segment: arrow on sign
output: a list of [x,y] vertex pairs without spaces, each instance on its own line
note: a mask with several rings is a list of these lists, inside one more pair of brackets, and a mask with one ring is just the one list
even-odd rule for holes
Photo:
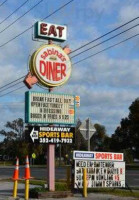
[[30,135],[33,142],[34,142],[35,139],[38,139],[38,131],[34,131],[34,127],[33,130],[32,130]]

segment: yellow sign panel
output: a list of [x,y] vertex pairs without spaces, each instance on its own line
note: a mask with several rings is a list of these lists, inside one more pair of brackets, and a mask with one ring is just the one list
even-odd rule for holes
[[36,158],[36,154],[34,152],[32,155],[33,160],[34,159]]

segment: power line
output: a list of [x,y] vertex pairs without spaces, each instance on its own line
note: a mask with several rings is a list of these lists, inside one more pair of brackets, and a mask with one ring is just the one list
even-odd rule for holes
[[2,95],[0,95],[0,97],[2,97],[13,92],[18,90],[26,86],[22,86],[9,92]]
[[[47,16],[43,19],[42,20],[42,21],[47,18],[51,16],[57,12],[65,7],[73,1],[75,0],[72,0],[70,1],[57,9],[53,12]],[[1,87],[0,88],[1,89],[8,86],[9,85],[15,82],[16,82],[21,79],[25,77],[26,76],[23,76],[19,78]],[[33,27],[33,24],[32,26],[25,30],[24,32],[20,33],[20,35],[21,35]],[[17,35],[14,39],[18,37]],[[9,43],[8,41],[7,45]],[[0,46],[1,47],[4,45]],[[11,41],[12,41],[12,40],[11,39]]]
[[4,22],[14,14],[27,3],[29,0],[26,1],[22,4],[9,15],[4,19],[0,22],[1,25],[3,22]]
[[122,41],[108,47],[100,51],[85,58],[74,63],[72,64],[75,65],[79,63],[92,57],[107,50],[114,47],[119,45],[122,44],[122,43],[127,41],[139,35],[139,34],[135,34],[137,35],[134,35],[124,40],[122,40]]
[[123,24],[112,30],[108,32],[93,40],[85,44],[78,48],[71,52],[73,53],[78,50],[79,50],[84,47],[102,38],[115,31],[119,29],[132,22],[138,19],[139,19],[139,17],[135,17],[137,18],[134,18],[131,20]]
[[[74,63],[72,64],[75,65],[86,60],[99,54],[109,49],[119,45],[135,37],[139,36],[139,34],[135,34],[137,35],[134,35],[124,40],[122,40],[122,41],[108,47],[96,53],[89,56]],[[0,96],[1,97],[13,92],[26,86],[21,86],[23,87],[20,87],[12,91],[7,93]]]
[[8,1],[6,0],[0,4],[0,7],[5,3]]
[[[138,24],[134,26],[118,34],[117,34],[114,36],[106,40],[105,40],[98,44],[92,47],[91,47],[88,49],[84,51],[79,53],[80,54],[75,54],[77,55],[70,57],[72,58],[81,54],[84,52],[85,52],[103,43],[121,34],[137,26],[138,26]],[[104,34],[105,35],[101,36],[101,38],[107,35],[115,30],[116,30],[126,25],[139,18],[139,17],[137,17],[124,24],[109,32]],[[71,52],[72,53],[82,48],[86,46],[94,41],[98,40],[98,38],[94,40],[88,43],[87,43],[84,45],[78,48]],[[20,77],[20,78],[5,85],[1,87],[0,88],[1,89],[19,80],[25,77],[26,76],[24,76]],[[54,12],[48,16],[46,17],[52,16],[50,15],[54,14]]]
[[5,105],[18,104],[23,104],[25,102],[23,101],[21,102],[8,102],[4,103],[6,102],[1,102],[0,105]]
[[[82,54],[83,53],[88,51],[106,42],[124,33],[138,26],[139,26],[139,24],[137,24],[133,26],[115,35],[97,44],[79,53],[71,57],[72,58],[73,58]],[[74,52],[75,52],[75,51],[74,50]]]
[[[13,38],[4,43],[5,44],[0,45],[0,47],[2,47],[6,45],[17,38],[18,37],[20,36],[31,29],[33,26],[33,25],[30,27],[29,27],[19,34],[17,35]],[[40,21],[42,21],[47,18],[51,16],[57,12],[65,7],[69,4],[75,0],[72,0],[67,3],[63,5],[47,16]]]
[[[21,81],[19,82],[9,86],[8,88],[7,86],[6,90],[13,87],[13,86],[17,86],[15,85],[22,83],[24,81]],[[6,89],[1,89],[3,90],[0,90],[0,92],[6,91],[5,90]]]
[[2,30],[0,32],[1,33],[8,29],[9,28],[19,20],[22,18],[28,13],[36,7],[43,1],[45,0],[42,0],[40,1],[32,7],[22,15],[19,17],[17,19],[7,26]]
[[[132,27],[127,29],[124,31],[117,34],[112,37],[108,38],[108,39],[101,42],[95,45],[94,46],[87,49],[71,57],[72,58],[73,58],[85,52],[90,50],[91,49],[96,47],[112,39],[122,34],[123,33],[124,33],[138,26],[139,24],[138,24],[134,26],[132,26]],[[1,89],[9,85],[10,85],[15,82],[25,77],[26,76],[24,76],[20,77],[20,78],[5,85],[1,87],[0,88]],[[7,88],[6,89],[10,88],[14,86],[19,83],[21,83],[21,81]],[[0,92],[4,91],[4,89],[2,90],[0,90]],[[78,47],[77,51],[79,49]],[[74,51],[75,53],[75,50]]]
[[11,84],[16,82],[21,79],[25,77],[26,76],[23,76],[19,78],[5,85],[1,87],[0,88],[1,89]]

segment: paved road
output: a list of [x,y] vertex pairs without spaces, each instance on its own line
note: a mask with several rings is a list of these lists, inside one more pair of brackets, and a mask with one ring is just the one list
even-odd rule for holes
[[[87,198],[84,198],[87,200],[93,200],[91,199],[96,200],[137,200],[136,198],[130,197],[121,197],[112,195],[104,194],[93,193],[89,193]],[[12,200],[14,199],[9,197],[12,197],[13,185],[13,183],[11,182],[0,182],[0,200]],[[24,184],[18,184],[18,197],[20,197],[20,200],[24,200],[24,190],[25,192],[24,187],[25,187]],[[84,200],[81,194],[77,194],[73,197],[67,198],[59,198],[59,200],[65,200],[63,199],[70,200]],[[47,198],[47,200],[54,200],[56,199],[51,198]],[[30,188],[32,188],[35,186],[31,186],[30,184]],[[36,199],[31,199],[34,200]]]
[[[103,194],[89,193],[87,198],[82,197],[82,196],[83,195],[79,194],[73,197],[63,198],[59,198],[59,200],[85,200],[83,199],[90,200],[137,200],[137,198],[129,197],[121,197],[113,195]],[[13,200],[13,198],[11,198],[12,194],[11,192],[9,195],[5,194],[5,195],[0,194],[0,200]],[[23,193],[21,194],[18,193],[19,200],[24,200],[24,195]],[[47,200],[54,200],[57,198],[47,198]],[[28,198],[31,200],[40,200],[38,199],[34,199]],[[39,199],[42,200],[46,200],[46,198],[44,199]]]
[[[131,187],[139,187],[139,170],[126,170],[126,183]],[[38,168],[34,167],[32,168],[31,166],[31,176],[36,178],[39,179],[43,179],[45,180],[47,175],[47,171],[46,168]],[[0,179],[2,179],[11,178],[14,170],[14,167],[4,167],[0,166]],[[56,168],[56,179],[66,179],[66,168],[60,167],[62,168]],[[21,166],[20,169],[20,177],[23,177],[24,175],[24,167]]]
[[[9,199],[7,198],[11,196],[12,196],[13,190],[13,183],[11,182],[0,182],[0,200],[3,198],[3,200]],[[24,197],[25,188],[25,184],[18,184],[18,196],[23,197]],[[34,185],[30,185],[30,188],[34,188],[35,187]]]

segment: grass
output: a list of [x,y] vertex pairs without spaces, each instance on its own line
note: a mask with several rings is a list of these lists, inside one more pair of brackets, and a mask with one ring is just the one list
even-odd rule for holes
[[99,189],[95,188],[97,189],[88,189],[88,192],[100,193],[104,193],[109,194],[116,195],[124,197],[134,197],[139,198],[139,190],[137,191],[132,191],[132,192],[128,190],[124,189],[117,189],[103,188],[102,189],[98,188]]
[[139,164],[127,164],[126,166],[126,170],[139,170]]
[[14,164],[10,161],[0,161],[0,166],[12,166]]
[[[132,192],[128,190],[122,189],[118,189],[102,188],[103,189],[97,188],[95,189],[91,188],[93,189],[88,189],[88,193],[101,193],[114,195],[124,197],[132,197],[139,198],[139,191],[134,191]],[[70,189],[68,188],[66,183],[56,183],[56,191],[67,191]],[[31,189],[31,192],[46,192],[49,190],[44,188],[45,187],[37,188],[38,187]],[[81,189],[80,192],[82,191]]]
[[[48,188],[45,188],[43,183],[43,186],[38,188],[39,187],[36,187],[32,189],[30,189],[30,197],[38,198],[38,193],[48,192]],[[68,188],[66,183],[57,183],[56,181],[55,186],[55,191],[69,191],[69,188]]]
[[[125,197],[132,197],[139,198],[139,188],[135,187],[133,189],[132,187],[132,192],[126,189],[121,189],[105,188],[90,188],[88,189],[88,193],[102,193],[115,195]],[[36,192],[46,192],[49,190],[44,188],[44,184],[46,184],[46,181],[44,180],[37,180],[35,179],[33,180],[34,179],[30,180],[30,184],[38,186],[42,186],[43,187],[38,187],[31,189],[31,191]],[[67,185],[66,180],[59,180],[58,182],[57,180],[55,185],[56,191],[66,191],[70,190]],[[19,180],[19,183],[25,183],[25,180]],[[10,179],[3,179],[5,180],[0,180],[3,181],[13,181]],[[80,193],[82,190],[83,189],[80,189]]]

